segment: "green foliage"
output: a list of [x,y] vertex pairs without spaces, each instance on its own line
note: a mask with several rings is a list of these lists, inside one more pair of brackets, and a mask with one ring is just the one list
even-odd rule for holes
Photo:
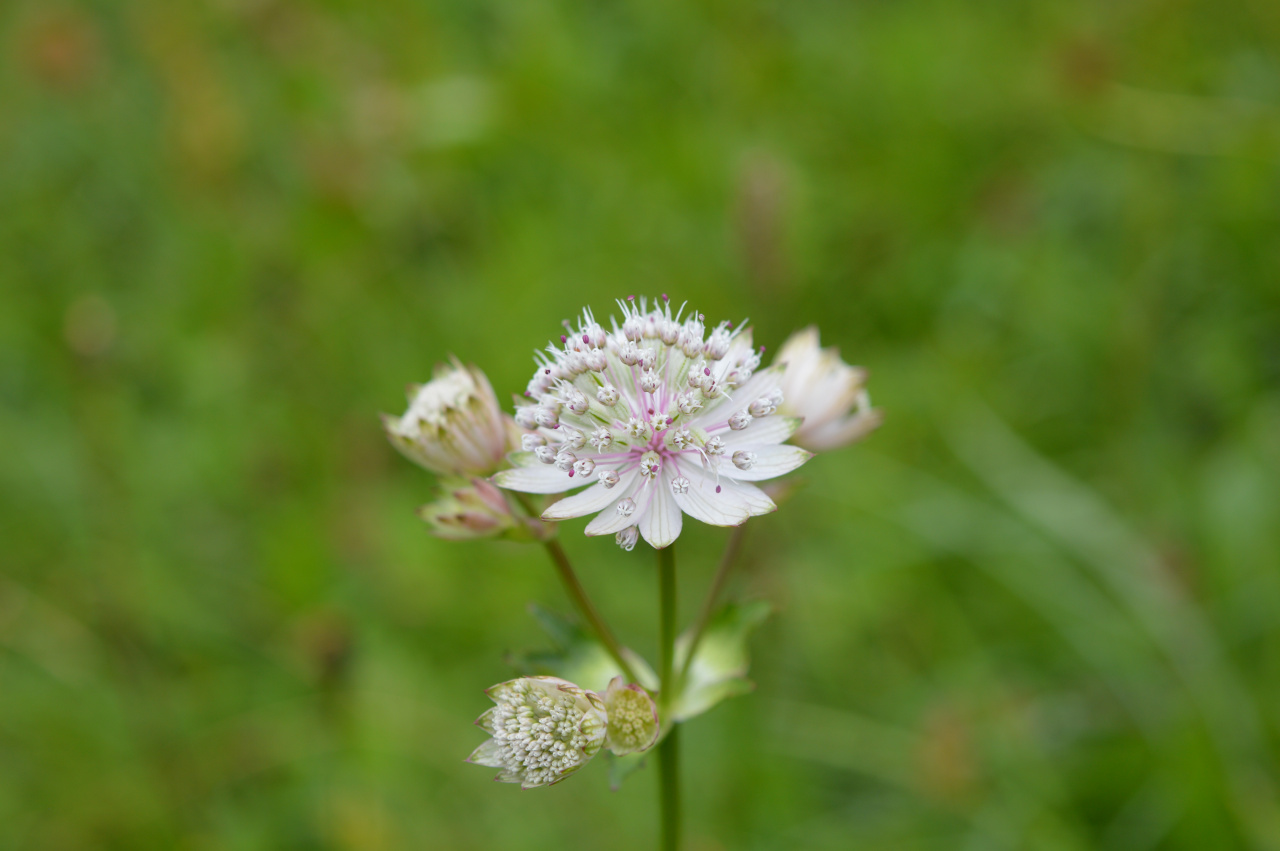
[[676,641],[675,670],[682,671],[688,666],[678,697],[673,701],[672,716],[675,721],[683,721],[706,712],[722,700],[750,692],[755,685],[745,677],[749,666],[747,641],[750,635],[769,615],[771,608],[767,602],[759,601],[747,604],[728,604],[710,619],[693,655],[692,661],[687,663],[693,636],[690,632],[683,633]]

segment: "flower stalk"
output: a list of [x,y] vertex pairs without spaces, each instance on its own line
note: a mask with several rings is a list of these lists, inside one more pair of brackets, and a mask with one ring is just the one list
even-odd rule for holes
[[573,603],[629,682],[636,683],[640,680],[623,654],[621,646],[591,601],[573,569],[564,550],[556,540],[552,539],[545,542],[544,546],[569,596]]
[[711,584],[692,629],[690,642],[676,680],[678,688],[682,688],[687,679],[690,668],[711,617],[740,551],[747,527],[742,525],[733,528]]
[[[677,605],[674,549],[670,546],[658,550],[660,687],[659,698],[659,718],[666,724],[678,690],[674,667],[676,609]],[[672,723],[658,750],[659,766],[658,774],[661,828],[660,848],[664,851],[678,851],[681,843],[681,817],[679,773],[679,746],[678,727]]]

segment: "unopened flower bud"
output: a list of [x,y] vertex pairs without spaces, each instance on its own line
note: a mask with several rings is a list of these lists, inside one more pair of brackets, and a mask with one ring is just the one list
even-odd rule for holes
[[[602,698],[607,715],[606,747],[617,756],[646,750],[656,742],[659,732],[659,720],[656,704],[643,688],[635,684],[625,684],[622,676],[617,676],[609,684]],[[619,540],[619,544],[629,551],[634,546],[636,538],[635,527],[628,527],[631,533],[629,547]],[[619,532],[619,538],[625,533]]]
[[803,417],[804,421],[793,437],[794,442],[813,451],[838,448],[863,438],[880,424],[880,412],[872,408],[864,387],[867,375],[864,369],[844,363],[835,348],[821,349],[818,328],[810,327],[789,337],[775,360],[785,365],[781,381],[781,391],[786,397],[777,407],[785,415]]
[[495,704],[475,722],[492,737],[474,751],[467,760],[472,763],[500,769],[496,779],[501,782],[518,782],[525,788],[551,785],[575,773],[601,750],[607,736],[607,710],[601,697],[570,682],[554,677],[525,677],[497,685],[486,692]]
[[438,366],[431,382],[414,389],[407,412],[399,418],[383,416],[384,427],[391,443],[409,459],[440,475],[484,475],[497,469],[509,448],[510,419],[502,414],[488,380],[478,368],[461,365],[455,358],[449,366]]

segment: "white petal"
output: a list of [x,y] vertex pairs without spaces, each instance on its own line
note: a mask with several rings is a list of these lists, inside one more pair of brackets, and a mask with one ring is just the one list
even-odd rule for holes
[[814,454],[796,446],[786,445],[770,445],[747,447],[757,455],[752,466],[746,470],[725,467],[725,474],[738,481],[761,481],[786,474],[804,464]]
[[612,488],[607,488],[599,482],[579,493],[561,500],[549,507],[542,515],[543,520],[563,520],[597,512],[617,502],[630,486],[632,481],[638,474],[638,470],[625,475],[619,483]]
[[554,466],[537,462],[535,466],[523,466],[501,471],[493,476],[491,480],[500,487],[521,492],[544,494],[560,493],[582,485],[587,482],[578,482]]
[[757,399],[780,387],[785,369],[780,365],[774,365],[758,371],[740,387],[730,390],[734,405],[738,408],[745,408]]
[[614,534],[637,523],[641,509],[637,509],[636,513],[630,516],[624,516],[618,513],[614,505],[610,506],[602,511],[587,525],[584,533],[588,536],[596,536]]
[[803,422],[802,418],[772,415],[755,419],[744,429],[737,431],[730,429],[715,432],[724,442],[726,446],[738,449],[754,445],[770,445],[779,444],[788,439],[800,426]]
[[622,516],[616,510],[616,504],[626,497],[633,496],[639,488],[638,485],[640,478],[638,470],[631,473],[609,492],[613,495],[612,501],[594,518],[588,524],[585,530],[587,536],[614,534],[638,522],[643,503],[632,516]]
[[740,501],[748,514],[753,516],[769,513],[775,511],[777,507],[769,497],[759,488],[749,483],[731,480],[722,476],[720,483],[722,487],[722,494],[729,494],[731,498]]
[[733,490],[716,492],[717,482],[701,469],[683,467],[683,471],[692,482],[687,493],[674,495],[675,502],[681,510],[698,520],[709,525],[722,526],[741,525],[750,515],[740,494]]
[[819,450],[839,448],[860,439],[880,425],[881,417],[879,410],[873,410],[865,414],[857,415],[828,423],[810,433],[797,438],[807,445]]
[[671,481],[673,476],[665,470],[652,484],[653,491],[651,496],[645,495],[650,502],[639,521],[638,526],[642,537],[652,546],[657,549],[665,548],[675,541],[681,531],[683,515],[671,490]]

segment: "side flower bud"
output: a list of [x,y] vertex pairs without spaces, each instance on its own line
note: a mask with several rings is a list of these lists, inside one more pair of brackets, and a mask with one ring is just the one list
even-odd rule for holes
[[864,369],[843,363],[836,348],[820,349],[818,328],[812,326],[792,335],[777,354],[776,363],[785,364],[781,385],[783,400],[777,408],[781,414],[804,417],[803,424],[792,437],[793,442],[808,449],[818,451],[838,448],[863,438],[881,423],[881,412],[871,408],[869,397],[864,387],[867,375]]
[[602,698],[607,712],[606,746],[617,756],[643,751],[654,745],[659,733],[659,722],[656,704],[643,688],[635,684],[625,684],[621,675],[613,678]]
[[511,419],[502,414],[492,388],[484,374],[475,366],[464,366],[454,358],[449,366],[437,366],[432,380],[421,387],[411,388],[408,411],[399,418],[383,415],[384,427],[392,444],[410,460],[439,475],[486,475],[498,469],[510,447],[515,428]]
[[475,722],[492,736],[470,755],[467,762],[500,769],[496,781],[519,783],[526,789],[558,783],[577,771],[599,752],[605,742],[607,731],[607,710],[600,696],[565,680],[544,676],[525,677],[499,684],[486,692],[495,704]]
[[418,513],[422,520],[427,523],[432,534],[446,540],[467,540],[498,536],[518,540],[545,540],[554,535],[554,524],[549,524],[535,517],[514,516],[509,505],[500,489],[488,480],[477,477],[469,480],[447,480],[442,483],[443,493],[435,500],[419,508]]

